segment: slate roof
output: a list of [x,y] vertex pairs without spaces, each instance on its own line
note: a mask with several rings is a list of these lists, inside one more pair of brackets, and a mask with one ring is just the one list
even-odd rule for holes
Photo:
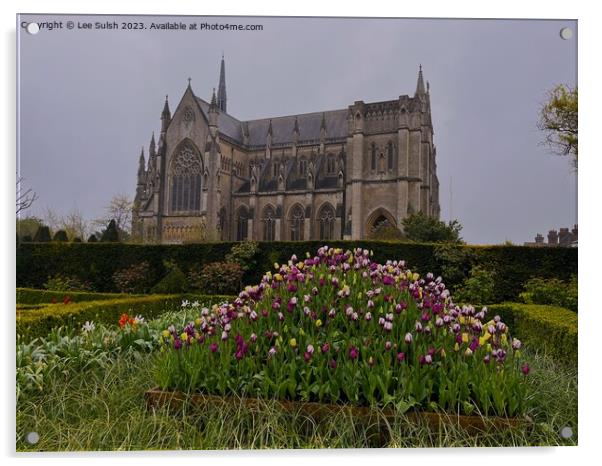
[[[266,146],[268,129],[271,119],[272,125],[272,145],[291,144],[293,140],[293,131],[296,117],[298,122],[299,132],[299,141],[316,141],[320,139],[321,127],[323,115],[326,123],[326,139],[345,138],[347,134],[347,109],[335,110],[328,111],[253,120],[244,122],[218,109],[218,126],[220,133],[243,145],[243,125],[247,125],[249,138],[248,146]],[[196,98],[203,112],[208,116],[209,103],[197,96]]]

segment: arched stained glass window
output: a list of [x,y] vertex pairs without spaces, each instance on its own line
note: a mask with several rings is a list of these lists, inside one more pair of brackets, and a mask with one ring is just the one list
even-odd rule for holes
[[238,211],[237,218],[237,232],[236,241],[244,241],[248,239],[248,225],[249,213],[246,207],[242,206]]
[[201,210],[201,184],[202,162],[199,154],[191,144],[185,144],[177,153],[171,167],[171,193],[170,206],[172,212],[197,212]]
[[394,146],[392,142],[389,142],[387,148],[388,164],[388,170],[392,170],[394,165]]
[[267,206],[264,210],[263,214],[264,230],[264,241],[275,241],[275,226],[276,222],[274,209],[270,206]]
[[290,239],[293,241],[302,241],[304,238],[304,220],[305,216],[303,208],[299,205],[296,205],[292,210],[289,218],[290,226]]
[[318,213],[318,218],[319,240],[329,240],[334,239],[334,232],[335,212],[333,207],[328,204],[324,204]]

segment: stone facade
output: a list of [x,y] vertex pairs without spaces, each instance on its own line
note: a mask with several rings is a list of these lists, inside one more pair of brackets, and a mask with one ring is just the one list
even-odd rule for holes
[[405,95],[394,100],[369,103],[358,100],[344,109],[241,122],[227,112],[225,65],[222,57],[218,90],[209,103],[195,95],[189,83],[172,116],[166,96],[158,143],[152,135],[147,162],[143,149],[139,160],[138,179],[133,212],[133,234],[144,242],[178,243],[208,240],[260,240],[359,239],[367,237],[381,221],[400,228],[400,221],[412,212],[422,211],[438,219],[440,214],[436,151],[433,141],[429,86],[424,84],[422,69],[419,70],[416,92],[413,97]]

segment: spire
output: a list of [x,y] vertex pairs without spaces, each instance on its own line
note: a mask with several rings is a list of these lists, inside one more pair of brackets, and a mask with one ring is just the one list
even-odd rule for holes
[[293,132],[298,134],[300,132],[299,129],[298,120],[297,116],[295,116]]
[[153,130],[149,148],[149,159],[155,155],[156,153],[156,145],[155,141],[154,132]]
[[424,82],[422,69],[422,65],[419,66],[419,71],[417,85],[416,89],[415,96],[418,95],[425,94],[425,87]]
[[218,90],[217,103],[218,107],[224,112],[228,111],[227,110],[227,96],[226,92],[225,69],[225,62],[223,52],[222,54]]
[[209,119],[209,126],[213,127],[217,127],[218,125],[218,106],[216,102],[216,97],[215,88],[213,88],[213,92],[211,102],[208,113]]
[[168,97],[166,94],[164,107],[161,116],[162,125],[161,131],[164,132],[166,131],[171,119],[171,115],[168,102]]
[[320,129],[322,130],[326,130],[326,125],[325,114],[323,111],[322,116],[321,125]]
[[271,136],[273,132],[272,125],[272,121],[270,118],[269,123],[268,129],[266,134]]
[[141,180],[145,173],[145,165],[144,148],[142,148],[139,160],[139,164],[138,175],[139,180]]
[[217,104],[215,89],[214,87],[213,89],[211,101],[211,106],[216,106]]

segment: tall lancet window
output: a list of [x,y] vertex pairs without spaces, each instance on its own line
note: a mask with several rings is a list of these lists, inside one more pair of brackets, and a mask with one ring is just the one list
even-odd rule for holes
[[388,170],[392,170],[394,165],[394,146],[392,142],[389,142],[387,146],[387,157],[388,161],[387,166],[388,164]]
[[376,166],[377,150],[376,146],[373,142],[371,146],[371,170],[374,171],[376,170]]
[[177,152],[171,166],[171,181],[170,206],[172,212],[198,212],[201,208],[201,196],[202,162],[199,152],[190,144],[186,144]]
[[275,241],[275,229],[276,223],[274,210],[271,206],[267,206],[264,210],[263,214],[264,232],[264,241]]
[[248,225],[249,213],[246,207],[242,206],[238,211],[237,220],[237,234],[236,241],[244,241],[248,239]]
[[318,214],[318,220],[319,240],[329,240],[334,239],[334,232],[335,212],[333,206],[326,204],[322,206]]
[[305,219],[304,209],[300,205],[296,205],[291,211],[289,220],[290,224],[290,239],[293,241],[302,241],[304,238],[304,217]]

